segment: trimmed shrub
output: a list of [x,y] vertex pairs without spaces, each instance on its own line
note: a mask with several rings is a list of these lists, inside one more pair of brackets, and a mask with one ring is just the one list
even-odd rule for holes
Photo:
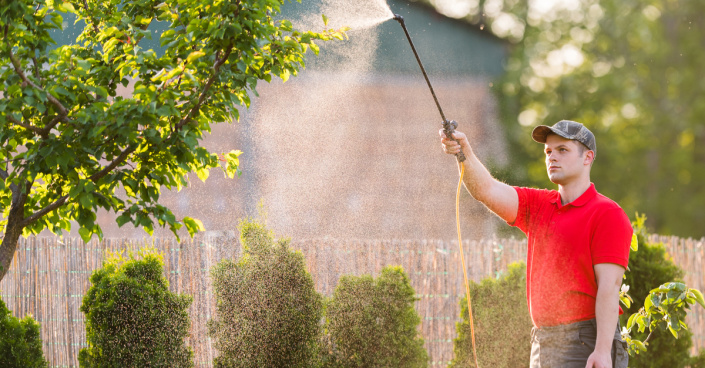
[[[510,368],[529,367],[531,348],[530,336],[532,323],[528,310],[526,296],[526,264],[522,262],[517,262],[509,265],[507,272],[497,279],[490,277],[482,280],[480,284],[471,281],[470,289],[473,312],[478,363],[481,367]],[[475,367],[472,346],[470,324],[468,320],[467,298],[463,297],[460,302],[462,321],[455,324],[458,335],[454,342],[454,358],[448,367]]]
[[90,278],[91,286],[84,297],[81,310],[86,315],[86,328],[88,347],[80,350],[79,363],[81,367],[119,368],[128,367],[193,367],[193,351],[185,345],[184,339],[188,334],[190,324],[188,310],[193,298],[186,295],[178,295],[169,291],[167,279],[163,275],[163,258],[152,249],[139,250],[138,259],[131,253],[128,260],[120,254],[112,254],[103,262],[103,267],[93,272]]
[[705,349],[700,349],[699,354],[695,356],[690,358],[688,362],[688,366],[691,368],[705,368]]
[[328,344],[324,358],[325,366],[346,368],[359,367],[373,368],[378,367],[428,367],[428,355],[423,346],[424,342],[417,329],[421,320],[414,308],[414,302],[418,300],[407,276],[401,267],[386,266],[382,271],[380,276],[376,279],[369,275],[341,277],[327,308],[327,337]]
[[48,362],[45,360],[42,348],[42,343],[40,335],[40,325],[33,319],[31,315],[20,319],[13,316],[10,310],[8,310],[4,302],[0,299],[0,367],[7,368],[44,368],[48,366]]
[[[649,291],[667,282],[675,281],[682,282],[683,270],[670,259],[662,243],[646,243],[646,232],[643,226],[644,217],[638,217],[634,224],[639,244],[638,251],[630,251],[629,268],[623,283],[630,286],[629,293],[634,302],[628,310],[622,303],[621,307],[626,311],[620,318],[620,325],[625,326],[630,315],[637,312],[643,305]],[[648,342],[647,351],[630,357],[629,366],[633,368],[652,368],[671,367],[676,368],[688,366],[689,352],[692,346],[692,332],[682,329],[677,340],[669,331],[656,330]],[[642,341],[646,338],[647,333],[639,333],[636,328],[632,328],[632,337]]]
[[313,279],[306,270],[304,257],[301,252],[294,252],[289,245],[289,240],[275,240],[274,234],[266,229],[264,225],[253,220],[244,220],[239,227],[244,254],[237,262],[225,259],[212,268],[211,274],[216,302],[216,316],[209,323],[209,333],[220,355],[214,359],[214,368],[232,367],[310,367],[316,365],[323,307],[322,297],[315,290]]

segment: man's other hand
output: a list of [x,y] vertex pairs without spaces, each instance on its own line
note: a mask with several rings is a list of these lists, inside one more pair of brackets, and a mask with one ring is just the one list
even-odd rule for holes
[[586,368],[612,368],[612,363],[611,359],[610,352],[602,353],[595,351],[589,356],[587,363]]

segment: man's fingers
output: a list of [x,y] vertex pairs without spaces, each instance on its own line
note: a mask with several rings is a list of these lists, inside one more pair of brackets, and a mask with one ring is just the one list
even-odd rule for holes
[[454,132],[451,138],[447,137],[443,129],[439,129],[439,134],[441,138],[441,144],[442,142],[444,152],[450,154],[456,155],[462,151],[462,147],[459,141],[466,139],[466,137],[464,133],[457,131]]
[[450,148],[446,146],[444,146],[444,149],[445,153],[452,154],[456,154],[460,152],[460,151],[459,147],[452,147]]
[[446,139],[442,139],[442,144],[445,150],[448,151],[454,151],[457,153],[460,149],[460,145],[454,140]]

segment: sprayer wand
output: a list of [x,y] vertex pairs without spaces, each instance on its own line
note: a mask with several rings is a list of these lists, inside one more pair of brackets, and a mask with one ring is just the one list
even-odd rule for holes
[[[409,33],[405,25],[404,19],[401,15],[395,14],[393,19],[399,22],[403,29],[422,72],[433,97],[440,114],[443,121],[443,125],[444,133],[448,139],[452,139],[452,135],[457,127],[457,122],[452,120],[450,121],[446,119],[436,95],[422,63],[412,41]],[[466,158],[462,150],[456,155],[458,162],[463,162]]]
[[[469,284],[467,273],[467,269],[464,258],[460,225],[460,217],[459,200],[466,166],[461,163],[467,159],[461,149],[455,156],[460,164],[460,176],[456,196],[456,219],[459,251],[465,284],[466,292],[466,298],[468,310],[468,318],[470,325],[472,346],[475,363],[475,367],[479,368],[475,337],[473,317]],[[448,139],[453,139],[452,135],[457,127],[457,123],[446,119],[429,79],[405,25],[403,17],[395,13],[393,19],[399,22],[403,29],[411,46],[413,52],[416,58],[443,120],[443,125],[444,133]]]

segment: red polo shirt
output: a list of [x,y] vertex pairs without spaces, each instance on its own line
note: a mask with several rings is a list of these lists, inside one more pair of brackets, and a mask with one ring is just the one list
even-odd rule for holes
[[619,205],[596,191],[592,183],[590,188],[577,199],[568,204],[562,206],[559,191],[516,187],[519,199],[519,206],[516,220],[512,225],[522,230],[528,237],[527,274],[527,296],[530,313],[535,326],[542,327],[564,324],[595,318],[595,304],[597,292],[597,285],[593,266],[602,263],[612,263],[627,267],[632,233],[631,223]]

